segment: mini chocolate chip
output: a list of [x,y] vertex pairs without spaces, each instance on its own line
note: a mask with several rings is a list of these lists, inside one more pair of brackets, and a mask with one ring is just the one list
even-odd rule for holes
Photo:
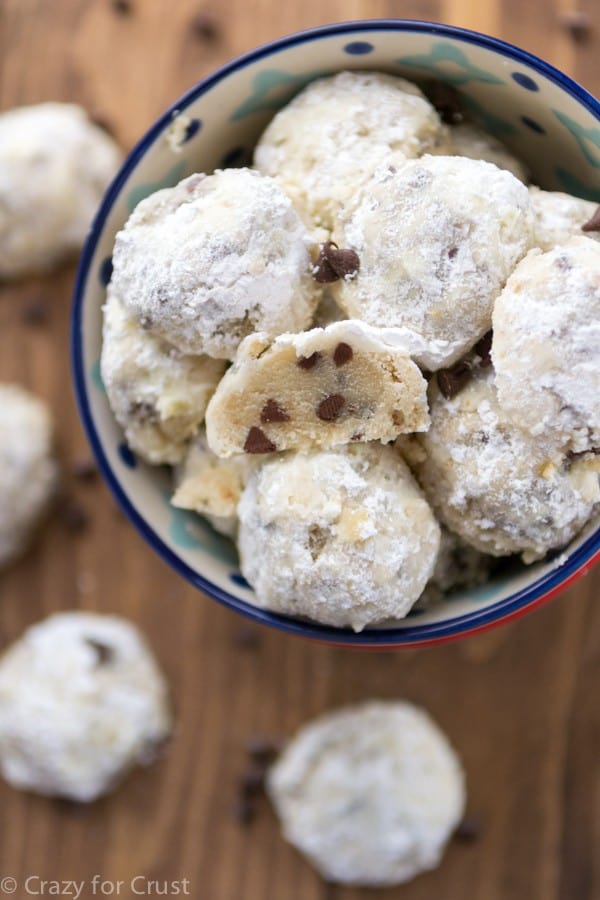
[[359,270],[360,262],[357,253],[351,249],[341,249],[332,241],[326,241],[320,248],[319,257],[313,271],[315,279],[318,283],[330,283],[354,274]]
[[483,828],[483,824],[480,818],[476,816],[465,816],[456,829],[454,833],[455,838],[467,842],[471,842],[477,840],[481,835]]
[[322,400],[317,408],[317,415],[321,420],[329,422],[334,421],[338,418],[346,402],[344,397],[339,394],[333,394]]
[[363,433],[356,433],[351,436],[351,441],[358,441],[362,440],[363,436]]
[[458,253],[458,248],[454,246],[448,250],[448,258],[452,259],[455,258]]
[[90,481],[95,480],[98,474],[97,468],[93,460],[87,457],[83,457],[76,460],[72,463],[71,469],[74,476],[83,481]]
[[85,530],[89,522],[89,517],[85,510],[74,500],[70,498],[66,498],[61,504],[59,510],[60,518],[64,527],[69,531],[73,533],[80,533]]
[[443,396],[447,399],[451,399],[459,393],[464,388],[471,378],[472,374],[471,367],[469,363],[465,361],[460,361],[450,368],[438,370],[437,375],[437,380],[438,386]]
[[443,122],[450,125],[461,123],[466,118],[463,97],[451,84],[436,80],[431,80],[423,86],[423,91],[439,114]]
[[559,19],[562,26],[570,35],[576,43],[583,43],[589,36],[591,32],[591,20],[589,15],[582,10],[570,10],[564,12]]
[[491,354],[493,334],[493,330],[490,330],[476,343],[474,348],[476,353],[480,357],[480,361],[479,365],[483,368],[489,367],[492,363]]
[[317,363],[321,356],[319,352],[316,351],[308,357],[302,357],[297,361],[297,365],[304,370],[309,370],[313,368]]
[[116,14],[124,16],[129,15],[133,10],[131,0],[112,0],[111,4],[114,11]]
[[595,232],[600,231],[600,205],[596,210],[592,216],[582,227],[582,231],[587,232]]
[[97,665],[102,666],[110,664],[114,658],[114,651],[112,647],[104,643],[93,638],[86,637],[85,640],[88,645],[93,648],[97,655]]
[[22,320],[27,324],[37,327],[46,325],[49,319],[48,308],[44,300],[40,298],[35,298],[28,303],[22,310]]
[[339,367],[350,361],[353,356],[353,351],[351,346],[344,342],[340,342],[335,349],[333,356],[334,361],[336,366]]
[[245,441],[244,448],[245,452],[253,454],[259,454],[272,452],[276,450],[276,445],[272,443],[263,431],[256,426],[252,426],[249,431]]
[[290,420],[290,416],[286,413],[285,409],[278,404],[274,399],[269,399],[265,404],[260,415],[260,420],[262,423],[279,422],[285,422]]
[[201,11],[191,20],[190,25],[193,34],[198,38],[208,42],[213,42],[219,39],[220,35],[220,28],[217,19],[207,11]]

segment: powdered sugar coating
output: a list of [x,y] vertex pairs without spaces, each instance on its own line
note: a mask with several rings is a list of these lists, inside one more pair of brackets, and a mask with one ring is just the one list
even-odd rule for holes
[[122,230],[117,235],[114,247],[112,285],[131,316],[184,353],[232,359],[242,338],[258,329],[274,335],[308,328],[318,299],[319,290],[312,276],[311,238],[285,193],[273,180],[248,169],[228,169],[209,175],[192,175],[173,188],[161,190],[139,203]]
[[597,449],[600,454],[600,244],[585,237],[576,237],[546,253],[534,250],[518,265],[496,303],[493,316],[494,336],[492,352],[495,368],[499,404],[512,421],[536,435],[551,436],[562,447],[576,453]]
[[525,166],[503,143],[480,127],[468,122],[464,122],[451,127],[448,133],[448,140],[440,152],[445,154],[466,157],[477,160],[484,160],[512,173],[517,179],[526,184],[529,182],[528,172]]
[[439,864],[446,842],[463,815],[465,804],[465,781],[460,762],[449,741],[425,711],[405,702],[372,701],[326,714],[300,730],[268,773],[267,790],[281,821],[284,837],[304,854],[326,880],[347,884],[381,886],[400,884]]
[[16,787],[48,795],[57,795],[83,802],[91,801],[111,789],[124,772],[136,764],[149,763],[172,728],[166,684],[145,641],[133,625],[119,618],[83,612],[69,612],[54,615],[30,629],[0,657],[0,766],[4,778]]
[[184,455],[187,443],[201,424],[209,400],[225,368],[225,362],[205,356],[186,355],[143,328],[129,316],[113,290],[109,289],[107,301],[103,309],[104,317],[101,371],[113,414],[124,430],[128,445],[144,459],[153,464],[178,463]]
[[276,115],[261,137],[255,150],[254,163],[261,172],[277,178],[307,222],[331,229],[340,210],[377,166],[385,162],[392,151],[407,157],[416,157],[430,151],[446,138],[446,131],[433,107],[415,84],[394,76],[375,72],[345,71],[312,82]]
[[10,562],[24,550],[33,531],[48,507],[56,488],[58,477],[58,468],[53,451],[53,424],[49,410],[43,402],[19,386],[11,384],[0,384],[0,568]]
[[443,524],[481,551],[496,556],[520,553],[527,564],[541,557],[549,550],[565,546],[600,506],[600,478],[589,460],[570,460],[542,436],[537,439],[514,424],[499,405],[492,368],[477,371],[470,382],[453,399],[445,399],[432,383],[430,391],[431,428],[426,434],[403,440],[402,449],[428,498]]
[[[591,219],[598,208],[597,204],[565,193],[545,191],[532,185],[529,190],[534,216],[534,246],[547,250],[567,242],[572,236],[583,236],[582,226]],[[600,241],[600,232],[588,232],[584,235],[589,239]]]
[[433,569],[439,546],[439,526],[404,462],[393,448],[374,443],[353,445],[333,451],[289,453],[264,463],[251,477],[238,504],[241,570],[255,590],[257,605],[293,616],[305,616],[322,623],[359,630],[390,618],[404,616],[421,593]]
[[490,327],[493,304],[513,268],[532,244],[532,216],[527,189],[511,174],[487,162],[449,156],[429,156],[382,167],[343,212],[333,238],[340,246],[354,249],[360,258],[360,269],[353,278],[342,279],[334,285],[337,303],[351,316],[381,327],[401,327],[411,330],[427,342],[441,342],[435,368],[457,361]]
[[10,110],[0,115],[0,278],[15,278],[31,272],[47,270],[82,246],[93,217],[108,184],[120,164],[121,152],[115,143],[104,131],[92,124],[81,107],[71,104],[46,103]]

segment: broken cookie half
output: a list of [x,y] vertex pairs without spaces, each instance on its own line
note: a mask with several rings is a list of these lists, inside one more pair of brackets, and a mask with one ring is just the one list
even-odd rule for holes
[[346,320],[298,334],[283,334],[274,339],[263,333],[252,334],[241,343],[233,366],[226,372],[207,408],[206,425],[208,443],[213,452],[224,458],[239,453],[261,454],[280,450],[319,447],[324,448],[355,441],[390,441],[400,434],[427,431],[430,422],[426,394],[426,383],[419,369],[405,350],[391,346],[383,340],[383,331],[355,320]]

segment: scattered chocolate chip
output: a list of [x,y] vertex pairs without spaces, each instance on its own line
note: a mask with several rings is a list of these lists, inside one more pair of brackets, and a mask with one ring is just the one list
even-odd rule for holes
[[351,441],[358,441],[362,440],[363,436],[363,433],[356,433],[351,436]]
[[353,249],[340,249],[335,242],[327,241],[321,246],[318,259],[313,271],[315,279],[318,283],[330,283],[345,277],[353,275],[359,270],[360,263],[358,255]]
[[583,43],[589,36],[591,32],[591,20],[589,15],[582,10],[570,10],[564,12],[560,17],[560,23],[576,43]]
[[459,840],[467,842],[473,842],[480,838],[483,828],[482,820],[476,816],[465,816],[454,832],[454,837]]
[[463,122],[466,117],[463,98],[459,91],[451,85],[441,81],[433,80],[426,83],[423,87],[423,91],[439,114],[443,122],[450,125],[454,125]]
[[97,655],[97,665],[102,666],[110,664],[114,658],[114,652],[113,648],[106,644],[93,638],[85,638],[86,643],[93,648]]
[[475,351],[480,358],[480,367],[485,368],[489,367],[492,363],[491,352],[492,347],[493,331],[489,330],[475,345]]
[[242,625],[237,627],[234,633],[234,643],[240,648],[249,650],[258,648],[260,645],[260,636],[257,628],[247,625]]
[[158,421],[158,414],[156,408],[151,403],[140,401],[134,401],[129,404],[128,411],[128,415],[136,419],[141,423],[150,423]]
[[97,479],[98,471],[94,462],[91,458],[85,457],[73,461],[71,468],[73,475],[79,480],[88,482]]
[[256,426],[252,426],[249,431],[245,441],[244,448],[245,452],[255,454],[259,454],[272,452],[276,450],[276,445],[272,443],[263,431]]
[[600,205],[590,219],[582,227],[582,231],[587,232],[595,232],[600,231]]
[[46,325],[49,319],[48,308],[46,302],[40,298],[35,298],[25,305],[22,311],[22,320],[27,324],[37,327]]
[[248,754],[257,763],[264,766],[268,766],[277,756],[281,748],[279,743],[260,737],[252,737],[246,743],[246,750]]
[[87,527],[89,523],[89,519],[88,515],[78,502],[71,498],[65,498],[59,506],[59,513],[62,524],[69,531],[73,533],[82,533]]
[[350,361],[353,356],[353,351],[351,346],[344,342],[340,342],[335,349],[333,356],[334,362],[337,367],[339,367]]
[[344,397],[339,394],[333,394],[322,400],[317,408],[317,415],[321,420],[329,422],[334,421],[338,418],[346,402]]
[[453,259],[455,258],[458,253],[458,248],[454,246],[448,250],[448,258]]
[[191,20],[190,25],[191,30],[195,37],[210,43],[217,41],[220,37],[220,30],[219,23],[215,17],[207,11],[201,11]]
[[232,814],[237,823],[244,826],[250,825],[254,821],[256,814],[254,806],[250,799],[244,796],[240,795],[236,800],[232,807]]
[[113,11],[117,14],[122,16],[126,16],[131,14],[133,10],[131,0],[111,0],[111,4]]
[[302,357],[297,361],[297,365],[304,370],[309,370],[313,368],[317,363],[321,356],[319,352],[316,351],[308,357]]
[[453,366],[446,369],[442,369],[437,372],[437,380],[438,386],[443,396],[447,399],[451,399],[459,393],[464,388],[471,378],[472,372],[470,364],[465,361],[460,361]]
[[279,422],[285,422],[290,420],[290,416],[286,413],[285,409],[278,404],[274,399],[269,399],[265,404],[260,415],[260,420],[262,423]]

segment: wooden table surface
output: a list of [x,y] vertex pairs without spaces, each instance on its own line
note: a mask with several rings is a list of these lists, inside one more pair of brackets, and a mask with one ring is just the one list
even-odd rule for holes
[[[87,808],[22,794],[0,784],[0,898],[3,875],[17,878],[19,899],[41,889],[39,879],[86,881],[81,897],[102,896],[91,882],[96,873],[106,881],[104,896],[135,897],[131,879],[150,896],[175,896],[176,884],[198,900],[353,900],[374,892],[327,886],[279,836],[277,824],[265,802],[251,825],[241,825],[232,814],[238,780],[246,766],[245,742],[252,736],[285,737],[314,715],[340,704],[373,697],[405,697],[427,707],[446,730],[462,755],[468,776],[469,811],[480,819],[481,831],[476,841],[453,842],[440,868],[399,889],[380,892],[379,896],[422,900],[524,900],[597,900],[600,896],[600,634],[599,573],[588,576],[543,609],[510,626],[467,641],[428,650],[380,654],[330,649],[249,625],[180,581],[151,551],[117,509],[101,479],[86,481],[73,475],[73,464],[89,455],[72,397],[68,357],[68,321],[74,267],[49,278],[0,289],[0,380],[19,381],[48,399],[56,415],[67,502],[86,511],[86,523],[56,514],[29,556],[0,576],[0,648],[17,637],[25,627],[54,611],[78,607],[125,615],[138,624],[149,637],[172,685],[178,727],[166,758],[147,770],[137,772],[113,795]],[[577,44],[561,24],[561,16],[574,8],[569,0],[341,0],[294,2],[227,0],[202,8],[192,0],[131,0],[130,14],[119,14],[107,0],[0,0],[0,108],[52,99],[77,101],[110,123],[123,146],[129,148],[167,104],[222,62],[267,40],[304,27],[341,20],[393,16],[434,19],[486,31],[546,57],[595,92],[600,92],[600,11],[597,0],[580,0],[595,26],[589,40]],[[190,21],[204,8],[214,17],[217,33],[202,36],[190,30]]]

